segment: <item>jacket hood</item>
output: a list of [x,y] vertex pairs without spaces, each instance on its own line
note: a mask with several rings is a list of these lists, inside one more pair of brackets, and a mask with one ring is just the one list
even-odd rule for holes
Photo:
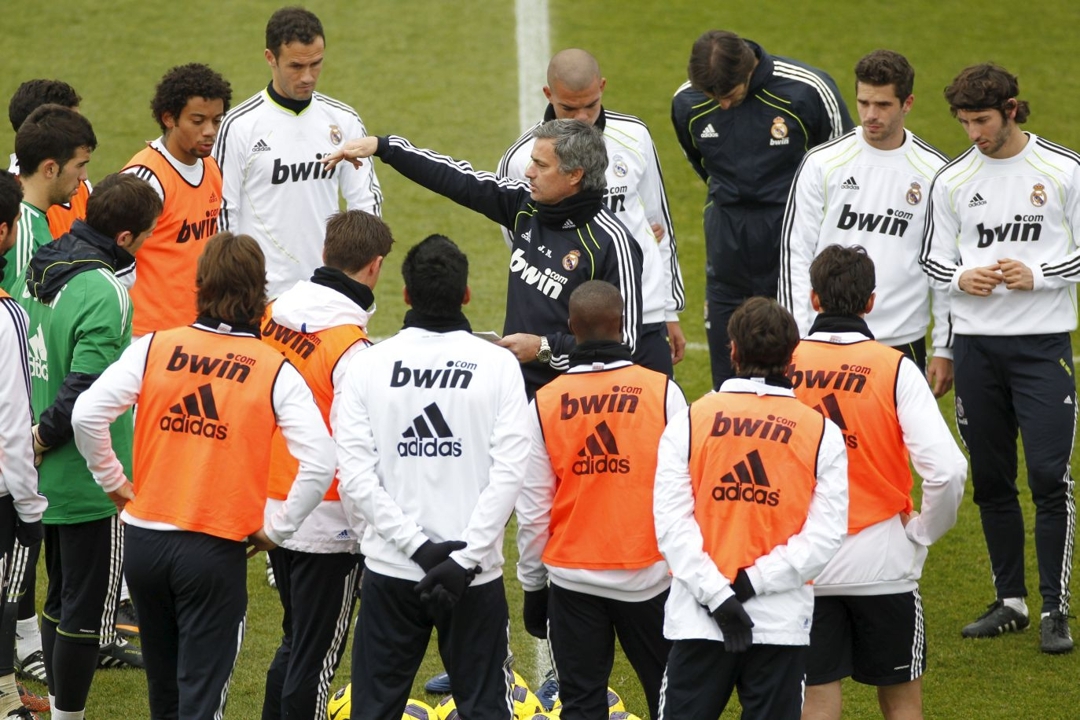
[[60,238],[41,247],[30,261],[27,272],[27,287],[30,294],[42,302],[50,302],[71,279],[80,273],[101,268],[114,273],[133,264],[135,257],[116,244],[115,240],[100,233],[81,220],[76,220],[71,230]]
[[277,323],[290,329],[308,333],[316,332],[342,325],[358,325],[366,331],[367,325],[375,310],[375,304],[367,311],[341,292],[309,281],[299,281],[275,300],[272,307],[272,319]]

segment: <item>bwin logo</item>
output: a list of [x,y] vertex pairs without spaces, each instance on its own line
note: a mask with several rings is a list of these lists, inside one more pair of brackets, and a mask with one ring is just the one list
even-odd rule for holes
[[789,443],[794,428],[797,424],[793,421],[782,417],[778,417],[770,414],[765,419],[759,418],[745,418],[737,416],[725,416],[723,410],[715,414],[713,426],[710,435],[715,437],[731,434],[735,436],[755,436],[764,440],[777,441],[783,444]]
[[1039,214],[1034,215],[1014,215],[1014,222],[988,228],[981,223],[977,224],[978,240],[977,247],[982,248],[990,247],[995,242],[1034,242],[1040,239],[1042,222],[1045,216]]
[[169,414],[163,416],[158,423],[161,431],[183,433],[218,440],[227,440],[228,426],[215,422],[220,420],[210,383],[197,387],[196,392],[185,395],[180,402],[170,407]]
[[870,371],[869,367],[858,365],[850,365],[845,363],[840,366],[840,370],[829,370],[797,369],[794,364],[789,366],[787,374],[794,387],[804,386],[809,389],[818,388],[849,392],[860,393],[864,390]]
[[577,475],[588,475],[600,473],[625,474],[630,472],[630,461],[628,457],[620,457],[619,449],[615,438],[605,420],[601,421],[595,428],[594,432],[587,437],[584,446],[577,454],[580,459],[574,462],[572,466],[573,473]]
[[321,341],[316,335],[293,330],[269,319],[261,332],[264,337],[271,337],[276,341],[289,348],[301,358],[305,359],[309,358]]
[[519,273],[522,280],[528,285],[534,286],[542,293],[553,299],[558,299],[568,279],[560,274],[548,268],[541,270],[533,266],[526,260],[524,251],[520,248],[514,250],[512,255],[509,269],[511,273]]
[[402,433],[403,440],[396,445],[400,457],[460,457],[462,453],[462,442],[458,439],[454,439],[453,434],[436,403],[431,403],[414,419],[413,424]]
[[197,241],[208,238],[217,233],[217,216],[219,211],[215,209],[213,210],[207,210],[205,214],[205,219],[189,221],[185,219],[176,237],[176,243],[180,244],[185,243],[192,239]]
[[295,182],[328,179],[332,178],[336,169],[327,169],[322,163],[323,154],[317,153],[314,161],[303,163],[285,164],[275,157],[271,181],[274,186],[290,181]]
[[716,502],[748,502],[775,507],[779,504],[780,490],[770,490],[771,485],[758,450],[753,450],[742,460],[736,463],[732,469],[721,477],[719,485],[713,486],[712,497]]
[[448,360],[445,369],[411,369],[404,366],[401,361],[395,361],[392,372],[390,386],[394,388],[408,386],[410,383],[417,388],[454,388],[467,389],[473,377],[473,372],[477,367],[476,363]]
[[579,411],[583,414],[590,414],[602,412],[613,413],[635,413],[637,408],[642,389],[635,386],[612,386],[612,393],[582,396],[578,398],[571,397],[569,393],[563,393],[560,399],[560,419],[567,420],[577,415]]
[[870,213],[857,213],[853,211],[851,204],[845,204],[838,219],[837,228],[841,230],[849,230],[856,229],[861,232],[871,233],[875,232],[885,235],[903,237],[913,216],[912,213],[887,209],[885,215]]

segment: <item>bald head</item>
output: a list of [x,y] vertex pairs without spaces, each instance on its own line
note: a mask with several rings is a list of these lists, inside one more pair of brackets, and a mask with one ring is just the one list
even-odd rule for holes
[[549,63],[547,74],[547,84],[544,88],[545,95],[553,107],[557,119],[576,119],[594,125],[600,113],[602,93],[606,82],[601,76],[600,69],[596,58],[586,51],[578,48],[572,48],[561,51],[554,56]]
[[623,302],[619,290],[613,285],[605,281],[595,280],[583,283],[572,292],[569,299],[569,324],[578,344],[588,341],[622,341],[622,318]]

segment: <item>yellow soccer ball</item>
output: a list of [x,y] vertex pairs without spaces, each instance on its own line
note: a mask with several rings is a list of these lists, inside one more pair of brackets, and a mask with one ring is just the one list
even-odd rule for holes
[[544,712],[544,708],[538,697],[525,684],[515,684],[512,690],[513,708],[515,720],[520,720],[531,717],[536,714]]
[[446,695],[435,707],[438,720],[459,720],[459,716],[454,699],[451,695]]
[[607,691],[607,696],[609,713],[624,712],[626,709],[622,700],[616,691],[609,687]]
[[410,698],[405,708],[402,716],[402,720],[438,720],[438,716],[435,709],[421,701]]
[[327,709],[327,714],[328,720],[349,720],[351,717],[351,683],[336,691],[331,697],[328,702]]
[[556,719],[560,717],[560,715],[556,713],[552,712],[542,712],[534,714],[522,718],[522,720],[541,720]]

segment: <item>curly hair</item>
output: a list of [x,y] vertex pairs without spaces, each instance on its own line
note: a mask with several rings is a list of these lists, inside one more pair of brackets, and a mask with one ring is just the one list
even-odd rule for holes
[[19,128],[35,109],[45,104],[55,104],[74,109],[80,105],[82,99],[70,84],[59,80],[43,79],[34,79],[22,83],[11,97],[8,108],[8,114],[13,130],[17,132]]
[[831,243],[811,262],[810,273],[812,288],[817,293],[823,312],[847,315],[862,315],[875,289],[876,276],[874,263],[862,246],[857,245],[846,247]]
[[430,317],[453,318],[460,312],[468,281],[468,259],[455,243],[444,235],[432,234],[411,248],[405,256],[401,270],[412,308]]
[[737,308],[730,318],[727,328],[734,347],[733,360],[737,377],[764,377],[784,375],[793,353],[799,341],[798,328],[792,315],[774,299],[759,296],[750,298]]
[[231,85],[219,74],[206,65],[197,63],[174,67],[166,73],[156,87],[155,94],[150,105],[154,118],[164,134],[166,127],[162,119],[167,112],[177,121],[190,98],[199,97],[211,100],[222,99],[224,112],[229,111],[232,94]]
[[997,109],[1004,115],[1016,104],[1015,122],[1022,125],[1029,117],[1030,109],[1027,101],[1016,99],[1019,92],[1018,78],[994,63],[985,63],[965,68],[944,91],[945,98],[949,104],[951,113],[955,118],[959,110],[970,111]]
[[857,82],[877,87],[892,85],[898,99],[902,102],[912,95],[914,83],[915,72],[908,60],[902,55],[891,50],[879,49],[866,55],[859,60],[854,69]]

